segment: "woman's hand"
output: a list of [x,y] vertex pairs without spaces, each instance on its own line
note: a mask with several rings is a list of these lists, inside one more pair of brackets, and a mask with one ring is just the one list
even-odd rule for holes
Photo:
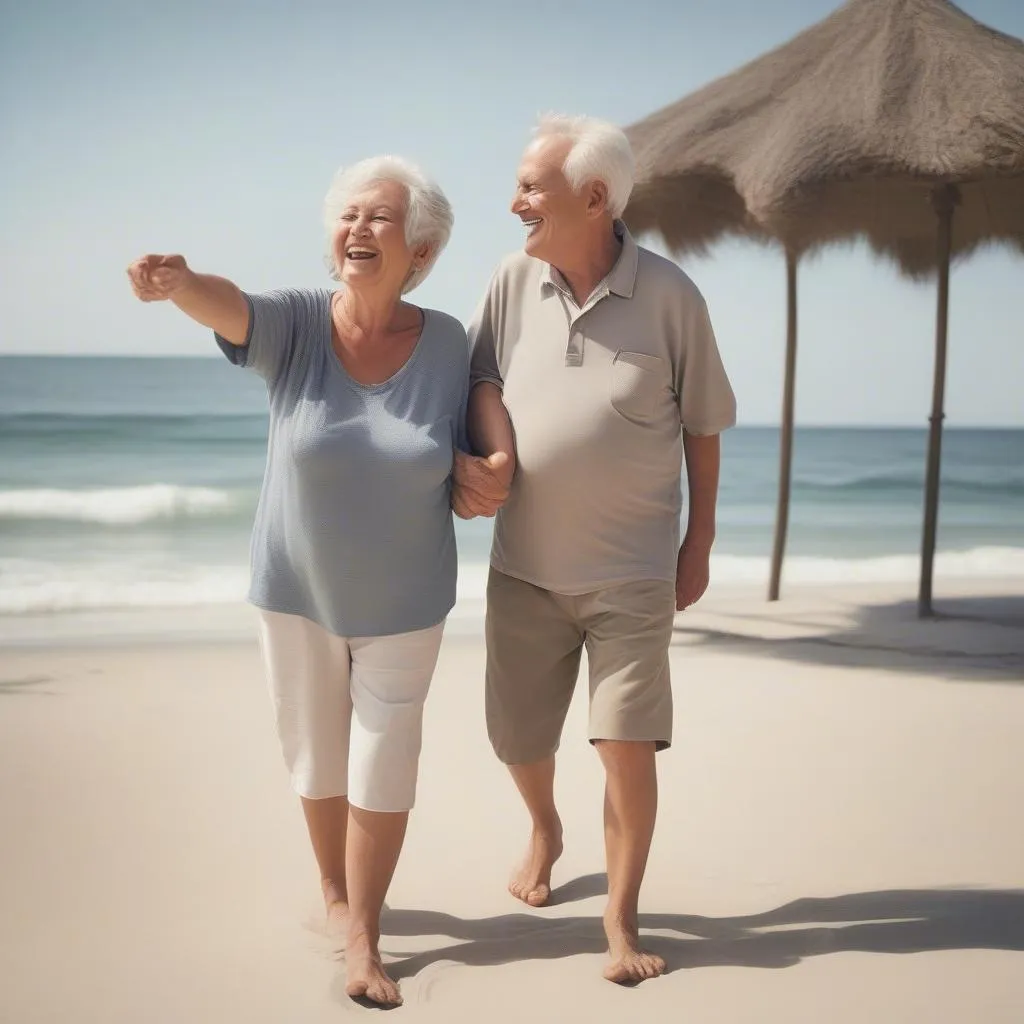
[[248,335],[250,312],[248,302],[237,286],[227,279],[207,274],[197,274],[190,269],[181,255],[148,254],[134,261],[126,270],[135,296],[145,302],[171,300],[183,312],[197,322],[213,330],[223,339],[236,346],[245,346]]
[[186,287],[194,276],[181,255],[174,254],[170,255],[148,254],[133,262],[126,270],[135,296],[145,302],[168,300]]
[[478,516],[493,517],[508,497],[511,483],[510,460],[506,452],[496,452],[487,458],[472,455],[456,450],[454,454],[451,501],[453,511],[459,518],[470,519]]

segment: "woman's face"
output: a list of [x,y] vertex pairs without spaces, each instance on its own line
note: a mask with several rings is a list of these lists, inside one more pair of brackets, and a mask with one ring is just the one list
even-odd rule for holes
[[369,288],[400,292],[412,269],[425,257],[426,246],[421,246],[416,253],[407,245],[405,227],[407,192],[402,184],[392,181],[381,181],[368,184],[352,194],[340,214],[333,231],[333,253],[340,280],[349,287],[359,290]]

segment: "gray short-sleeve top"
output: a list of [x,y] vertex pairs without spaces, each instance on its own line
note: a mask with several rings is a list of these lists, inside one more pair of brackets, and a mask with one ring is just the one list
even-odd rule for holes
[[267,462],[252,535],[250,602],[267,610],[303,616],[344,637],[390,635],[425,628],[442,621],[455,602],[457,556],[450,501],[450,478],[455,447],[466,447],[464,436],[468,378],[468,339],[460,322],[443,313],[425,308],[422,334],[406,364],[386,382],[370,386],[357,383],[345,370],[331,343],[331,291],[325,290],[277,290],[245,296],[251,311],[246,343],[238,347],[217,336],[218,345],[233,363],[250,368],[266,380],[270,415]]

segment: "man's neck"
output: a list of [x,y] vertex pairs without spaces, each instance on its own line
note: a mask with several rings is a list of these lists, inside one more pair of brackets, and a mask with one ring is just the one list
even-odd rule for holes
[[556,267],[570,289],[577,304],[581,308],[585,305],[596,287],[612,270],[621,252],[622,242],[610,225],[609,227],[592,246],[586,246],[578,263],[569,265]]

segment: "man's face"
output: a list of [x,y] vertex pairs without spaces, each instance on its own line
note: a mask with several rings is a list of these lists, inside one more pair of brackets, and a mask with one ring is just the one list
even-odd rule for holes
[[562,170],[572,145],[569,140],[555,137],[538,139],[526,149],[518,169],[516,190],[511,205],[511,212],[521,219],[526,229],[525,251],[532,256],[557,266],[562,262],[573,263],[577,257],[580,247],[585,245],[586,230],[588,226],[587,189],[578,194],[573,191]]

